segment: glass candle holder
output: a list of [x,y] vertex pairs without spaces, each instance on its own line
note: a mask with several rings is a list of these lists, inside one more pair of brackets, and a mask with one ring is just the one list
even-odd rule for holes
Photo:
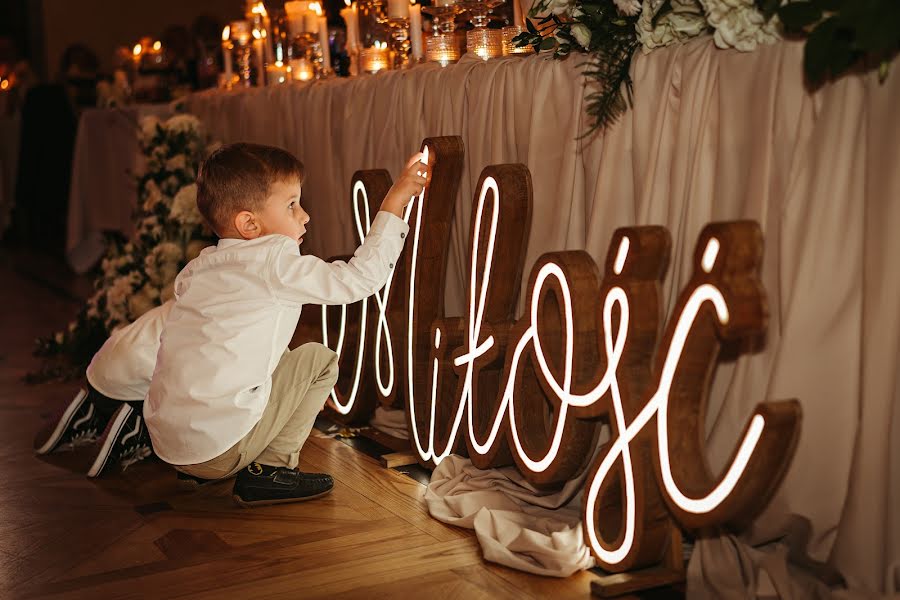
[[292,70],[290,66],[285,65],[280,61],[272,65],[268,65],[266,68],[267,83],[271,86],[284,84],[290,81]]
[[291,79],[295,81],[311,81],[315,76],[313,64],[309,59],[302,57],[291,59],[289,68]]
[[390,68],[390,54],[387,47],[374,47],[364,48],[360,53],[360,67],[363,72],[373,74]]
[[444,66],[457,62],[461,57],[461,50],[459,40],[453,33],[445,33],[426,37],[426,59],[431,62],[436,62]]
[[533,49],[531,46],[519,47],[513,42],[514,38],[524,32],[525,28],[521,26],[507,26],[502,29],[503,47],[504,55],[525,55],[533,53]]
[[475,55],[484,60],[502,56],[504,52],[504,42],[501,30],[482,28],[477,28],[467,32],[467,52]]
[[230,30],[231,40],[234,45],[235,60],[237,68],[237,74],[241,85],[248,87],[251,85],[251,69],[250,60],[252,33],[250,21],[242,20],[240,21],[234,21],[230,23]]

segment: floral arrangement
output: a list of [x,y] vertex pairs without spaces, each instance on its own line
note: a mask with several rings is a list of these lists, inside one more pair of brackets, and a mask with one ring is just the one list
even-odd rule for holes
[[196,174],[201,160],[211,149],[198,119],[188,114],[179,114],[163,122],[153,117],[146,117],[140,122],[139,143],[146,162],[143,173],[137,177],[138,195],[135,232],[130,240],[111,239],[94,284],[95,291],[67,329],[47,338],[38,339],[36,354],[47,358],[41,371],[28,377],[33,381],[80,376],[95,353],[114,330],[131,322],[174,296],[174,280],[179,271],[205,247],[214,243],[214,234],[205,226],[196,204]]
[[814,85],[844,73],[859,64],[877,64],[882,78],[886,76],[888,63],[900,48],[900,3],[895,0],[537,0],[530,10],[526,31],[515,38],[519,47],[532,46],[537,51],[552,51],[554,58],[562,59],[574,52],[590,54],[584,73],[594,84],[588,94],[587,113],[593,120],[588,133],[611,124],[627,108],[633,93],[629,70],[632,57],[637,49],[647,52],[703,34],[712,34],[716,47],[752,51],[762,44],[772,43],[785,35],[809,35],[805,50],[804,64],[808,81]]

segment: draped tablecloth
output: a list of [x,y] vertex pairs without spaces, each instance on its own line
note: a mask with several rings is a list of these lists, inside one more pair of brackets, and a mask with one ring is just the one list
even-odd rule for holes
[[605,133],[578,141],[585,128],[584,89],[577,58],[561,62],[538,57],[496,59],[485,63],[471,58],[444,69],[431,65],[369,77],[224,93],[201,93],[188,98],[188,106],[222,142],[249,141],[279,145],[299,155],[308,169],[302,200],[312,217],[307,244],[321,257],[353,251],[349,180],[356,169],[386,167],[395,177],[425,136],[462,135],[467,151],[451,240],[446,298],[448,314],[462,314],[472,197],[482,167],[519,161],[530,167],[534,186],[534,211],[525,269],[547,250],[584,249],[601,265],[615,227],[659,223],[673,232],[673,255],[664,291],[668,311],[689,275],[693,245],[705,222],[753,218],[762,225],[766,241],[762,278],[769,297],[771,320],[765,350],[720,366],[714,380],[707,422],[709,458],[714,470],[725,464],[754,406],[763,400],[798,398],[804,410],[800,445],[780,490],[751,528],[737,541],[727,537],[701,539],[691,558],[692,585],[716,595],[716,580],[743,576],[741,557],[747,547],[790,536],[792,556],[837,568],[853,589],[888,592],[900,584],[900,195],[900,73],[892,72],[882,86],[872,74],[850,76],[814,92],[803,87],[802,44],[782,43],[748,54],[716,49],[709,38],[639,56],[633,62],[635,106]]
[[137,202],[135,175],[142,162],[136,135],[140,118],[151,115],[161,118],[171,115],[173,111],[168,104],[154,105],[147,104],[110,109],[85,109],[80,117],[74,149],[67,222],[66,255],[70,264],[76,272],[84,272],[91,268],[103,254],[105,245],[102,234],[106,231],[115,231],[129,237],[134,229],[133,217]]

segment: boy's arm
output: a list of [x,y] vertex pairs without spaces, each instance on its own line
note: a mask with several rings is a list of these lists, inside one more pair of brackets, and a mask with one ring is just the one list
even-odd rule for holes
[[279,299],[292,302],[326,304],[349,304],[370,296],[383,287],[401,252],[409,227],[402,219],[381,210],[375,217],[370,231],[349,262],[337,261],[329,263],[313,256],[301,256],[285,253],[276,255],[273,267],[273,292]]

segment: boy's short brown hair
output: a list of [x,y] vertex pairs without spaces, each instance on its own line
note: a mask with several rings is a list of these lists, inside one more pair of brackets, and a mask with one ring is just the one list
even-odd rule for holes
[[213,230],[220,236],[228,229],[234,216],[242,210],[257,211],[261,209],[273,183],[280,181],[303,181],[304,171],[302,163],[288,151],[276,147],[247,143],[236,143],[224,146],[213,152],[201,165],[197,180],[197,202],[199,211]]

